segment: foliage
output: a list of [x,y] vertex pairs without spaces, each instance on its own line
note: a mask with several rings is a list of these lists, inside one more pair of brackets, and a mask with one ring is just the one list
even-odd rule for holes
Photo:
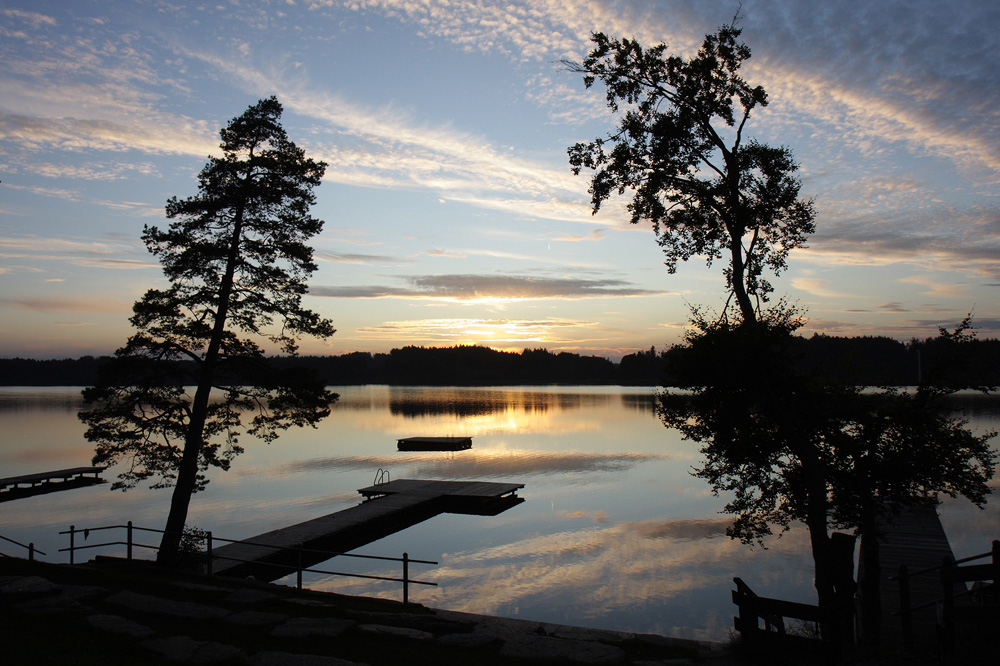
[[[831,526],[859,530],[863,500],[876,496],[890,513],[938,493],[964,497],[981,506],[986,500],[997,457],[987,443],[996,433],[974,434],[966,429],[966,420],[952,415],[945,399],[962,387],[929,381],[913,390],[886,387],[876,390],[800,373],[792,334],[802,323],[795,309],[780,304],[766,312],[759,331],[749,332],[737,323],[695,316],[696,329],[688,334],[685,344],[667,357],[671,369],[693,380],[691,394],[665,391],[661,396],[660,418],[690,440],[701,443],[706,462],[696,473],[710,482],[715,491],[734,494],[725,511],[738,516],[728,534],[743,541],[761,543],[775,525],[786,529],[791,521],[806,519],[805,475],[813,464],[823,472]],[[954,346],[965,344],[969,324],[966,319],[953,334],[943,330],[936,341]]]
[[231,459],[242,451],[238,439],[243,432],[270,443],[287,427],[312,425],[328,414],[335,396],[309,373],[296,368],[275,369],[257,341],[267,341],[294,356],[299,335],[330,336],[334,331],[330,322],[302,306],[308,276],[316,269],[308,239],[320,232],[323,223],[308,214],[326,165],[307,158],[280,126],[281,105],[273,96],[255,104],[221,130],[223,156],[211,158],[198,176],[198,194],[184,199],[170,198],[166,206],[169,228],[146,226],[142,237],[149,251],[159,259],[170,285],[165,289],[149,289],[133,308],[134,333],[101,372],[97,385],[84,391],[84,399],[96,407],[79,415],[87,426],[86,437],[97,445],[93,464],[126,464],[113,488],[127,489],[146,479],[155,478],[154,487],[175,486],[161,556],[169,557],[179,546],[190,495],[208,483],[204,473],[211,466],[228,469]]
[[[682,386],[682,377],[665,374],[664,357],[684,352],[682,345],[665,352],[648,349],[623,356],[617,365],[611,360],[561,352],[530,350],[527,354],[490,350],[481,357],[471,358],[464,346],[445,348],[409,348],[409,354],[426,356],[417,374],[409,359],[400,358],[399,352],[381,353],[353,352],[336,356],[297,356],[271,363],[279,368],[291,364],[312,368],[325,383],[343,385],[386,384],[477,385],[551,383],[584,383]],[[795,337],[792,342],[797,371],[804,376],[821,375],[836,383],[852,383],[868,386],[906,386],[916,384],[925,367],[927,376],[951,375],[960,385],[981,386],[1000,384],[1000,339],[970,339],[960,359],[950,359],[936,337],[904,343],[884,336],[841,337],[818,334]],[[110,357],[84,357],[77,359],[42,360],[17,358],[0,359],[0,386],[87,386],[96,383],[98,370]]]
[[[838,528],[867,538],[875,553],[863,552],[869,570],[877,566],[878,525],[908,507],[937,504],[937,495],[962,496],[979,506],[985,504],[998,457],[988,442],[996,433],[974,433],[966,428],[967,422],[951,413],[945,399],[963,387],[951,377],[925,377],[925,383],[912,390],[889,388],[866,390],[854,383],[801,372],[792,333],[802,324],[797,311],[782,303],[764,312],[757,327],[748,329],[737,321],[694,315],[695,327],[681,347],[667,357],[671,370],[689,378],[691,393],[663,392],[659,413],[665,424],[700,444],[705,463],[694,473],[709,482],[714,493],[730,497],[723,511],[735,517],[726,534],[745,543],[763,545],[776,527],[783,532],[795,521],[808,526],[816,573],[816,584],[820,605],[843,608],[845,591],[848,610],[853,589],[845,589],[830,528]],[[960,359],[968,350],[971,324],[968,318],[953,332],[942,330],[932,344],[943,358]],[[877,586],[864,596],[865,604],[877,604]]]
[[620,117],[617,129],[606,138],[573,145],[568,151],[573,173],[594,170],[590,188],[594,214],[612,194],[633,194],[627,206],[633,223],[650,220],[665,254],[668,270],[673,274],[679,262],[701,255],[709,263],[727,256],[726,285],[747,324],[756,321],[755,312],[772,288],[763,275],[765,269],[779,274],[786,266],[786,257],[814,231],[812,201],[800,199],[796,164],[788,148],[768,146],[744,135],[752,111],[769,103],[765,89],[749,84],[739,72],[751,51],[740,39],[735,20],[706,38],[697,54],[689,59],[667,54],[663,43],[645,50],[636,40],[610,38],[600,32],[591,36],[595,46],[583,63],[564,63],[572,70],[583,74],[588,89],[598,81],[604,83],[608,107]]

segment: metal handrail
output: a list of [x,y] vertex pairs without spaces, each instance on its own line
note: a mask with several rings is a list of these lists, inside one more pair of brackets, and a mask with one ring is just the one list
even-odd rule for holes
[[42,555],[47,555],[45,552],[35,548],[34,543],[24,544],[4,536],[0,534],[0,539],[24,548],[28,550],[28,560],[33,562],[35,553],[38,553]]
[[[958,565],[979,559],[981,559],[992,556],[992,550],[982,554],[970,556],[953,561],[955,565]],[[911,577],[937,571],[941,569],[943,565],[935,565],[937,566],[930,567],[913,572],[908,572],[908,576]],[[898,575],[888,577],[888,581],[895,581],[899,579]]]
[[[413,579],[409,578],[409,564],[438,565],[436,561],[411,559],[405,551],[402,558],[337,552],[316,549],[300,548],[293,549],[251,541],[214,537],[209,530],[204,537],[207,547],[203,554],[206,558],[208,575],[212,575],[212,559],[249,563],[255,560],[213,555],[213,542],[218,541],[270,548],[277,550],[295,550],[298,554],[300,563],[303,552],[337,557],[346,557],[401,562],[403,566],[403,578],[331,571],[292,565],[267,562],[267,566],[272,567],[285,568],[296,573],[296,588],[302,589],[302,573],[313,573],[398,582],[403,583],[403,603],[408,604],[408,584],[437,586],[437,583]],[[132,537],[133,531],[137,530],[163,534],[164,530],[135,526],[130,521],[125,525],[112,525],[93,528],[77,529],[72,524],[68,531],[59,532],[60,535],[70,535],[70,546],[58,550],[70,553],[70,564],[74,564],[74,551],[92,548],[119,545],[127,546],[127,561],[133,560],[133,548],[138,547],[158,550],[158,546],[138,543]],[[76,545],[74,536],[83,532],[85,540],[90,533],[112,529],[127,529],[127,541],[113,541],[83,545]]]

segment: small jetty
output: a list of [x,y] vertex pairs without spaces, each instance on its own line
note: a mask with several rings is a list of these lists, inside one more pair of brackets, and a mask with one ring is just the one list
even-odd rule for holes
[[[940,567],[945,557],[953,557],[953,553],[936,509],[932,507],[914,507],[880,523],[879,555],[880,577],[880,598],[882,610],[882,641],[884,645],[902,645],[904,635],[901,615],[899,570],[904,563],[911,574]],[[942,590],[939,571],[934,571],[927,575],[916,575],[909,579],[910,607],[931,604],[912,613],[912,632],[917,644],[926,647],[937,646],[937,608],[932,602],[941,598]],[[956,591],[965,591],[965,586],[960,584]]]
[[443,513],[452,513],[489,516],[496,515],[524,501],[516,494],[525,484],[472,481],[452,481],[401,479],[378,484],[357,490],[366,499],[360,504],[341,511],[215,548],[212,554],[212,570],[214,574],[241,578],[251,576],[259,580],[272,581],[288,575],[295,566],[309,567],[331,558],[330,553],[345,553]]
[[87,466],[4,478],[0,478],[0,502],[54,492],[104,483],[104,479],[100,478],[100,474],[108,468],[104,466]]
[[449,437],[414,437],[402,438],[397,440],[397,446],[399,451],[407,451],[411,452],[420,451],[458,451],[470,449],[472,446],[472,437]]

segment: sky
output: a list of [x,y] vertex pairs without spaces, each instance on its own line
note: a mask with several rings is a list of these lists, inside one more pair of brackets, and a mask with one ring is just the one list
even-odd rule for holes
[[744,76],[768,90],[770,104],[752,116],[748,134],[765,143],[789,147],[800,165],[803,195],[815,201],[817,231],[773,283],[776,294],[805,311],[804,335],[881,335],[903,340],[932,336],[973,313],[980,338],[1000,337],[1000,3],[971,0],[898,2],[762,0],[724,1],[482,0],[218,0],[199,3],[159,0],[0,0],[0,357],[59,358],[113,353],[129,337],[131,305],[149,288],[166,286],[158,265],[139,240],[144,224],[165,226],[165,200],[196,194],[196,175],[218,148],[220,128],[259,99],[275,94],[284,106],[283,125],[294,142],[329,165],[312,213],[326,224],[313,242],[318,265],[305,304],[333,321],[338,332],[326,341],[305,339],[302,353],[386,352],[395,347],[475,344],[513,351],[536,348],[612,357],[680,342],[693,306],[720,309],[726,298],[721,266],[694,259],[669,275],[651,227],[629,223],[622,198],[591,214],[587,175],[572,175],[566,147],[606,135],[616,123],[600,90],[590,90],[562,62],[583,60],[595,30],[691,56],[705,36],[740,13],[743,38],[752,51]]

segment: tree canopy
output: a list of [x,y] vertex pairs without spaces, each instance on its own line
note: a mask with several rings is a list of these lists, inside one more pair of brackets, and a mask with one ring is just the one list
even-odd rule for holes
[[[763,543],[776,527],[783,531],[798,520],[807,525],[816,572],[815,582],[821,607],[842,607],[853,595],[853,589],[834,589],[846,578],[837,571],[831,527],[863,537],[862,555],[867,575],[863,597],[868,638],[877,637],[878,577],[878,526],[908,507],[924,504],[936,507],[938,494],[962,496],[979,506],[986,502],[998,457],[988,442],[996,433],[972,433],[961,418],[952,415],[945,398],[966,386],[953,375],[924,374],[923,381],[915,390],[896,388],[866,390],[846,377],[815,374],[797,361],[792,333],[802,324],[796,310],[783,306],[769,309],[753,331],[733,323],[696,317],[696,327],[675,353],[666,355],[673,371],[689,378],[690,394],[663,392],[659,413],[665,424],[700,444],[704,461],[694,474],[707,480],[714,492],[730,498],[723,510],[736,518],[726,533],[746,543]],[[952,367],[970,351],[972,339],[968,318],[953,332],[944,330],[927,346],[936,348],[936,356],[951,362],[934,364],[935,368]]]
[[595,46],[582,63],[565,62],[571,70],[582,73],[587,89],[599,81],[605,86],[608,108],[619,117],[617,128],[605,137],[567,149],[574,174],[586,169],[594,171],[589,190],[595,215],[612,195],[630,193],[631,223],[650,220],[666,257],[667,268],[672,274],[680,263],[698,255],[711,262],[726,257],[725,284],[747,324],[756,323],[756,312],[773,288],[763,276],[765,269],[777,274],[785,268],[789,251],[802,245],[814,229],[812,201],[801,199],[796,163],[787,147],[771,147],[745,135],[753,111],[769,102],[764,88],[748,83],[739,72],[751,50],[741,42],[735,20],[706,38],[697,54],[688,59],[668,54],[663,43],[645,50],[636,40],[610,38],[600,32],[591,36]]
[[103,369],[96,385],[84,391],[84,399],[95,407],[81,414],[88,440],[96,444],[94,464],[125,464],[114,488],[127,489],[146,479],[155,478],[154,487],[175,486],[159,557],[168,562],[175,556],[185,524],[190,496],[208,483],[204,473],[211,466],[228,469],[231,459],[241,452],[239,437],[243,432],[270,442],[287,427],[310,425],[327,415],[335,396],[306,371],[293,368],[275,369],[260,344],[270,342],[286,354],[295,355],[299,335],[327,337],[335,332],[332,323],[302,305],[307,279],[317,268],[307,241],[321,231],[323,223],[309,214],[326,165],[305,157],[279,124],[283,106],[272,96],[253,105],[221,130],[222,157],[211,157],[198,176],[198,194],[182,199],[171,197],[165,206],[170,227],[145,226],[142,237],[149,251],[158,258],[170,287],[148,290],[134,306],[130,321],[136,331]]

